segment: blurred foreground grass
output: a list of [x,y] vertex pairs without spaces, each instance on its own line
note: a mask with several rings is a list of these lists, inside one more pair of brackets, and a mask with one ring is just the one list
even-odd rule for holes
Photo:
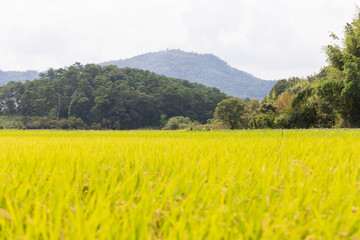
[[221,131],[199,132],[173,131],[0,131],[0,238],[5,239],[360,239],[360,130],[304,130],[280,131]]

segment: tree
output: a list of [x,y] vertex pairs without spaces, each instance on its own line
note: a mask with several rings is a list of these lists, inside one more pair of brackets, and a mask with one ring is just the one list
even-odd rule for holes
[[[345,27],[345,38],[343,42],[343,48],[336,44],[328,45],[325,49],[328,56],[328,61],[333,70],[330,77],[341,83],[341,92],[336,90],[336,96],[332,96],[331,106],[332,105],[336,107],[335,111],[339,112],[344,120],[348,122],[350,127],[360,127],[360,111],[359,107],[360,101],[360,51],[359,47],[360,43],[360,11],[352,23],[348,23]],[[331,86],[329,84],[325,85],[321,86],[322,90],[327,90],[325,87]],[[335,40],[339,39],[333,34],[332,35]],[[329,98],[324,97],[328,100]]]
[[278,101],[278,104],[277,111],[282,112],[288,110],[289,106],[290,108],[291,101],[294,95],[294,94],[289,93],[285,92],[278,96],[277,103]]
[[252,99],[247,102],[246,103],[245,110],[244,108],[244,113],[242,118],[244,122],[243,123],[244,126],[249,126],[250,121],[257,115],[259,114],[260,108],[260,102],[256,99]]
[[245,107],[245,103],[241,100],[236,98],[231,98],[223,100],[219,103],[218,104],[215,110],[214,116],[219,119],[226,124],[230,125],[230,129],[234,129],[242,127],[243,123],[242,119],[244,112]]
[[10,114],[8,115],[16,113],[16,109],[15,100],[13,99],[6,99],[5,102],[5,110],[6,114]]
[[344,118],[350,122],[354,127],[360,127],[360,107],[359,109],[360,103],[360,73],[356,68],[355,64],[351,63],[346,63],[344,69],[346,76],[345,82],[345,86],[341,93],[344,103],[342,107],[341,112]]
[[273,104],[269,103],[263,103],[261,107],[260,106],[259,114],[257,115],[250,121],[249,126],[252,128],[257,128],[255,129],[264,128],[262,129],[272,128],[274,127],[274,123],[276,112],[276,108]]

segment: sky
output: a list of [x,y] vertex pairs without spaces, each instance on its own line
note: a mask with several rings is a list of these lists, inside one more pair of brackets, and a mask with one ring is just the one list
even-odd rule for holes
[[192,52],[213,54],[224,60],[231,66],[247,72],[262,79],[273,80],[287,78],[293,76],[304,77],[317,73],[326,63],[326,56],[322,47],[332,43],[329,34],[333,32],[342,38],[345,24],[355,17],[360,0],[101,0],[0,0],[0,69],[4,71],[15,70],[33,70],[44,71],[51,67],[56,68],[68,66],[76,62],[87,64],[129,58],[143,53],[169,49],[179,49]]

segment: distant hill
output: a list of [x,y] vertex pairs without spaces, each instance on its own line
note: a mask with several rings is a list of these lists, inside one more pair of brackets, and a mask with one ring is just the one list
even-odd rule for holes
[[17,81],[24,82],[27,80],[33,80],[38,78],[39,77],[39,73],[36,71],[31,70],[27,71],[22,71],[24,72],[18,71],[1,71],[0,69],[0,85],[4,85],[8,82],[13,81]]
[[105,62],[101,65],[115,65],[119,67],[126,67],[137,68],[154,72],[165,76],[183,79],[193,82],[200,83],[210,87],[214,87],[218,88],[223,92],[229,95],[241,98],[247,97],[261,99],[269,93],[276,81],[266,81],[255,77],[250,74],[232,67],[227,64],[226,62],[211,54],[201,54],[186,52],[179,50],[168,50],[143,54],[129,59]]

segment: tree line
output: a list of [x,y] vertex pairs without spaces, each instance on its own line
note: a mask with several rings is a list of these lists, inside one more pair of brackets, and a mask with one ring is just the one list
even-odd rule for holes
[[329,65],[322,68],[320,72],[304,79],[295,77],[277,81],[269,93],[262,101],[247,99],[230,98],[219,90],[183,80],[165,77],[143,70],[91,64],[83,65],[77,63],[67,68],[51,69],[41,74],[39,79],[23,83],[11,82],[0,88],[0,115],[20,117],[20,127],[31,128],[81,128],[104,129],[132,129],[149,127],[171,129],[202,125],[211,126],[218,121],[223,123],[225,127],[233,129],[246,128],[311,128],[360,127],[360,13],[353,21],[345,26],[345,37],[341,40],[333,34],[330,35],[336,43],[324,47]]
[[203,123],[213,116],[214,109],[219,102],[228,97],[217,89],[182,80],[170,78],[139,69],[119,68],[115,66],[101,66],[93,64],[82,65],[77,63],[67,68],[51,69],[41,74],[39,79],[23,83],[19,82],[10,82],[0,88],[0,114],[4,116],[20,116],[22,127],[31,128],[82,128],[105,129],[132,129],[150,127],[159,127],[162,119],[181,115]]
[[[251,128],[354,128],[360,127],[360,13],[358,13],[356,18],[345,26],[345,36],[343,40],[333,34],[330,35],[335,42],[323,48],[327,56],[328,66],[323,67],[319,73],[304,79],[293,77],[294,78],[280,80],[273,86],[270,92],[262,101],[258,109],[256,114],[246,127]],[[242,118],[238,116],[236,122],[239,129]],[[222,115],[223,121],[228,122],[229,126],[233,125]],[[219,105],[217,111],[223,112],[224,108]],[[231,110],[236,111],[234,106]],[[245,104],[240,102],[238,105]]]

